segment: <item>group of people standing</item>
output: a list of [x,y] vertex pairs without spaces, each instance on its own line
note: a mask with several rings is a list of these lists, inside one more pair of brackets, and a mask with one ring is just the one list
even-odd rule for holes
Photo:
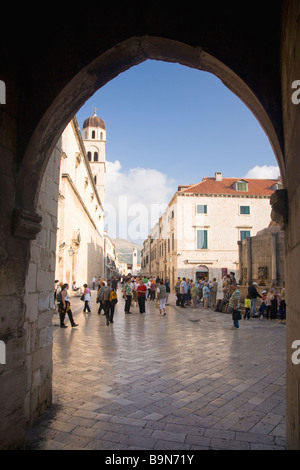
[[100,281],[97,289],[97,293],[96,302],[99,303],[98,314],[100,315],[102,310],[105,312],[102,314],[106,316],[106,324],[108,325],[114,323],[114,319],[115,307],[118,301],[117,292],[118,282],[118,278],[114,277],[113,279],[105,281],[105,280]]
[[[279,314],[281,323],[285,322],[286,314],[285,289],[284,285],[280,290],[275,283],[272,283],[268,291],[264,289],[260,295],[257,289],[257,283],[253,282],[251,286],[250,285],[248,289],[248,293],[245,299],[245,310],[244,319],[257,318],[263,319],[264,315],[268,319],[272,320],[277,319]],[[259,297],[261,300],[261,305],[257,311],[257,300]]]
[[215,307],[216,303],[216,299],[218,288],[218,284],[215,277],[212,281],[202,278],[195,281],[190,279],[182,278],[178,277],[175,287],[176,301],[176,305],[185,308],[190,306],[196,308],[198,304],[202,301],[204,308]]
[[[277,319],[279,314],[281,323],[284,323],[286,317],[285,286],[280,291],[274,282],[272,283],[268,291],[264,289],[260,294],[258,290],[258,284],[254,282],[248,287],[248,291],[244,300],[244,319],[257,318],[263,319],[265,315],[267,319]],[[233,312],[232,316],[234,324],[233,329],[239,329],[239,321],[242,317],[239,311],[241,295],[239,287],[232,273],[223,277],[223,298],[220,302],[220,308],[217,307],[218,311],[223,311],[223,307],[225,304],[227,308],[227,312]],[[259,307],[257,310],[257,300],[262,299]]]
[[[107,280],[99,280],[93,279],[93,287],[97,288],[96,302],[99,303],[98,314],[103,310],[107,325],[114,322],[114,315],[116,303],[118,302],[117,291],[119,280],[121,285],[122,296],[125,300],[124,305],[125,314],[131,314],[130,308],[138,305],[140,314],[146,314],[146,301],[155,301],[160,315],[166,315],[166,308],[170,291],[170,279],[151,278],[140,276],[133,276],[129,275],[121,279],[117,277]],[[225,275],[222,281],[223,298],[217,302],[218,283],[214,277],[212,281],[205,279],[194,280],[178,277],[175,285],[176,305],[184,308],[189,307],[196,308],[202,301],[204,308],[213,308],[217,311],[224,311],[222,307],[226,306],[226,311],[232,313],[233,329],[239,329],[239,321],[242,317],[239,310],[240,309],[241,293],[233,272]],[[274,319],[278,318],[278,307],[279,309],[280,322],[284,322],[286,317],[285,290],[284,286],[279,292],[278,287],[273,283],[268,291],[264,289],[260,295],[257,284],[253,282],[248,288],[248,292],[244,301],[244,319],[263,317]],[[64,321],[67,314],[72,327],[78,326],[73,319],[73,314],[70,306],[69,285],[55,280],[54,298],[60,318],[60,328],[66,328]],[[79,294],[84,304],[83,312],[91,313],[91,290],[86,283],[82,288],[77,288],[74,280],[71,290]],[[262,299],[258,310],[257,308],[257,298]]]
[[130,314],[130,307],[135,305],[139,307],[140,314],[146,314],[145,306],[147,300],[151,301],[152,300],[157,302],[157,307],[160,311],[160,315],[166,315],[166,305],[168,305],[168,298],[170,291],[170,283],[168,277],[165,281],[159,278],[133,277],[129,275],[125,278],[123,278],[121,283],[123,296],[125,300],[125,314]]

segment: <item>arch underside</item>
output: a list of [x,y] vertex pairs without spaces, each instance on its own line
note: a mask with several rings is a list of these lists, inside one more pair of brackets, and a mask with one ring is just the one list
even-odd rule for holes
[[99,89],[122,72],[149,59],[180,63],[182,65],[211,73],[220,79],[233,93],[239,97],[255,116],[261,125],[269,139],[278,163],[283,181],[285,177],[283,154],[279,136],[265,108],[247,84],[231,69],[219,60],[206,52],[200,47],[195,47],[169,39],[144,36],[142,37],[133,37],[115,46],[94,60],[80,71],[62,90],[42,117],[31,138],[28,146],[18,176],[16,207],[21,208],[29,212],[35,212],[41,179],[53,149],[67,124],[89,98]]

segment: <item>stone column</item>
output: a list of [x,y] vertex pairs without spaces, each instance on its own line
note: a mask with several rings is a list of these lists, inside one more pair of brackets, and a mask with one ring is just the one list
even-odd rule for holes
[[300,79],[300,40],[299,17],[299,1],[291,0],[283,3],[283,14],[281,55],[282,93],[285,154],[285,168],[286,176],[283,184],[286,189],[285,198],[280,198],[283,202],[281,214],[283,224],[286,228],[285,235],[285,266],[287,317],[286,329],[287,339],[287,358],[286,369],[287,391],[286,395],[287,415],[287,449],[292,450],[300,450],[300,363],[292,360],[295,350],[295,342],[300,340],[300,307],[298,294],[299,290],[300,270],[300,235],[299,224],[300,202],[300,177],[299,166],[300,144],[300,104],[292,100],[294,90],[292,86],[293,82]]

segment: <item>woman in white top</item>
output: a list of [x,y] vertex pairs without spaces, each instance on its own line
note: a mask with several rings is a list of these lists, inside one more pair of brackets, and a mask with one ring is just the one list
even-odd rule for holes
[[85,303],[83,312],[85,312],[87,310],[90,314],[91,310],[91,292],[87,284],[84,284],[83,287],[84,287],[84,291],[83,293],[84,297],[84,301]]
[[70,303],[68,291],[69,286],[67,283],[62,286],[62,296],[61,301],[60,301],[58,310],[60,317],[60,327],[63,328],[67,328],[67,325],[64,324],[64,320],[67,312],[72,327],[75,327],[79,325],[74,322],[74,321],[71,309],[70,308]]

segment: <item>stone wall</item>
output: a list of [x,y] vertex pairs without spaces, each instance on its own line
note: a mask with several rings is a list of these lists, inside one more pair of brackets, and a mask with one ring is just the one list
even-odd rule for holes
[[258,286],[268,289],[273,281],[281,288],[285,279],[284,270],[284,232],[276,225],[264,230],[260,231],[257,235],[244,240],[238,243],[239,247],[239,274],[237,278],[242,285],[248,285],[253,282],[257,282]]
[[26,424],[32,424],[43,413],[52,400],[52,317],[56,240],[59,174],[61,150],[59,141],[48,163],[41,185],[37,207],[37,211],[42,217],[42,229],[35,240],[31,241],[30,260],[26,279],[24,300],[25,308],[24,329],[26,333],[26,353],[25,357],[27,373],[26,391],[24,409]]

